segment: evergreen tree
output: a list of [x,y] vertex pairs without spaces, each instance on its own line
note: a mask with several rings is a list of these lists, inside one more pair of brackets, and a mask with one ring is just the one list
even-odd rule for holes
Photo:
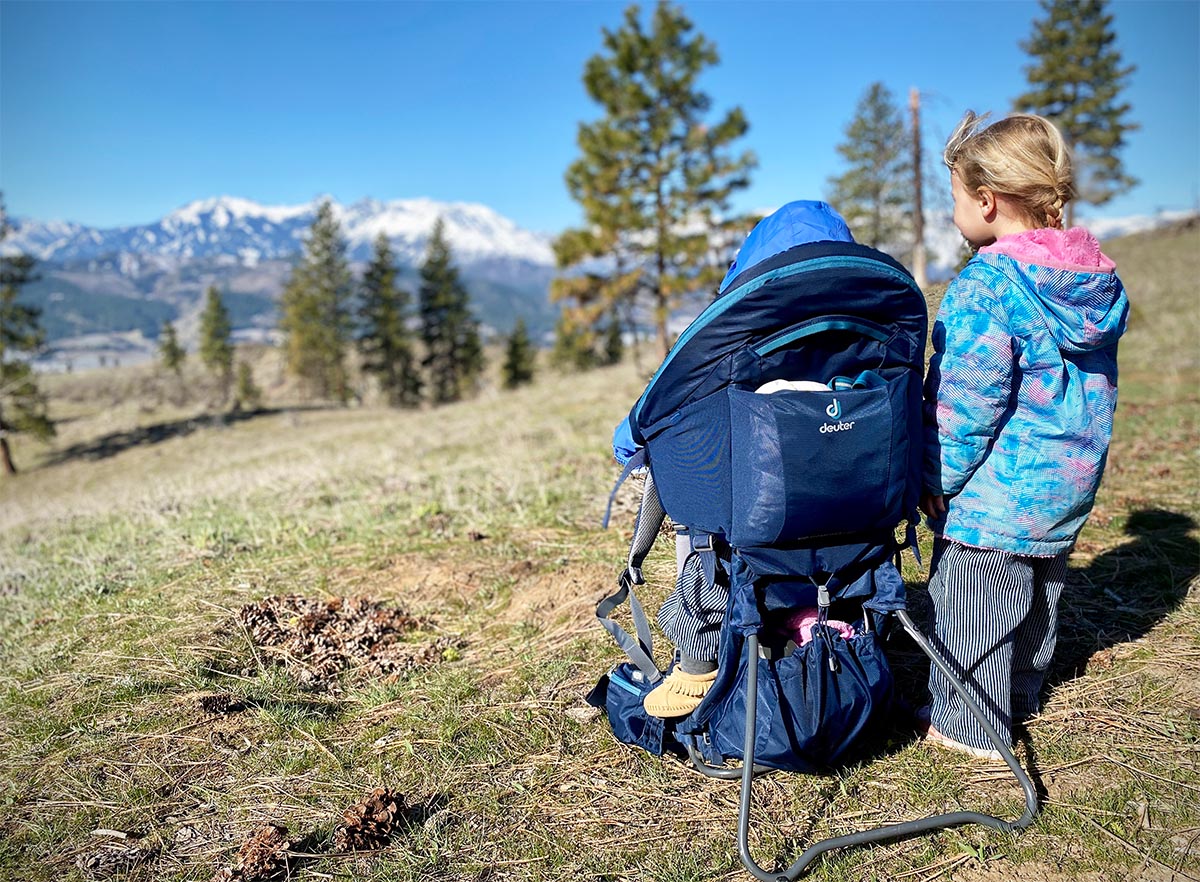
[[180,344],[174,324],[168,320],[163,326],[158,348],[163,367],[175,375],[178,379],[182,380],[182,367],[186,357],[186,352]]
[[829,199],[846,221],[857,241],[875,248],[893,251],[898,258],[904,259],[911,247],[912,231],[913,178],[909,156],[910,138],[902,113],[890,91],[879,81],[869,86],[856,107],[854,116],[845,130],[846,140],[835,148],[849,166],[844,173],[829,179],[830,188]]
[[[1033,36],[1020,47],[1032,56],[1034,62],[1025,69],[1031,89],[1014,100],[1016,110],[1045,115],[1059,127],[1074,156],[1078,200],[1099,206],[1136,185],[1136,179],[1126,174],[1119,154],[1125,143],[1125,134],[1139,127],[1126,119],[1132,105],[1118,99],[1128,76],[1136,69],[1132,66],[1123,67],[1112,28],[1113,16],[1106,12],[1106,0],[1040,0],[1045,18],[1033,22]],[[1073,224],[1073,204],[1067,203],[1065,225]]]
[[504,388],[511,389],[532,382],[535,370],[535,351],[529,338],[524,319],[518,319],[507,342],[505,359],[502,368],[502,381]]
[[554,344],[550,354],[550,362],[554,367],[565,370],[581,371],[596,367],[599,362],[596,352],[596,333],[593,327],[578,321],[574,315],[564,309],[556,322]]
[[[48,415],[46,398],[39,388],[28,358],[42,348],[46,336],[39,320],[40,310],[17,301],[21,286],[33,280],[34,259],[24,254],[7,254],[0,257],[0,463],[8,474],[16,474],[8,439],[14,434],[27,433],[41,440],[47,440],[55,435],[54,425]],[[6,237],[9,229],[3,203],[0,201],[0,243]]]
[[604,337],[603,363],[607,365],[614,365],[620,363],[624,355],[624,342],[622,334],[622,327],[618,310],[615,306],[610,315],[610,319]]
[[421,381],[413,355],[412,336],[407,323],[411,294],[396,285],[395,260],[386,235],[380,233],[374,244],[374,254],[363,278],[360,297],[358,346],[363,356],[363,369],[377,376],[390,406],[413,407],[420,403]]
[[285,357],[289,370],[303,380],[317,397],[330,398],[344,403],[350,395],[345,357],[351,333],[349,306],[351,279],[346,257],[346,246],[330,202],[326,201],[319,206],[300,261],[293,271],[281,297],[281,327],[285,335]]
[[200,319],[200,338],[199,351],[203,364],[217,382],[220,404],[224,404],[228,400],[233,380],[233,362],[232,327],[230,319],[219,292],[214,285],[207,290],[205,307]]
[[423,361],[432,400],[436,404],[455,401],[474,390],[484,366],[483,352],[476,322],[469,309],[469,296],[458,275],[445,235],[443,222],[439,219],[434,225],[428,245],[425,261],[420,270],[419,309],[420,331],[425,353]]
[[233,407],[234,411],[245,411],[253,413],[261,407],[262,392],[254,380],[252,367],[245,361],[239,359],[236,370],[236,379],[234,403]]
[[748,172],[757,164],[751,152],[733,155],[729,146],[749,129],[743,111],[736,107],[712,124],[706,123],[712,99],[696,87],[699,74],[719,61],[715,46],[698,33],[682,11],[661,0],[651,15],[649,29],[644,28],[637,5],[626,8],[623,27],[603,34],[604,51],[588,60],[583,81],[590,97],[604,108],[604,118],[580,125],[577,139],[582,155],[569,167],[566,178],[571,196],[583,206],[585,227],[567,232],[555,242],[556,261],[565,272],[551,291],[556,300],[565,302],[576,327],[602,322],[612,309],[635,298],[647,300],[654,318],[659,349],[664,357],[669,346],[667,319],[684,295],[715,285],[725,270],[724,256],[714,253],[713,240],[725,237],[732,226],[744,226],[742,219],[729,217],[729,201],[735,192],[748,186]]

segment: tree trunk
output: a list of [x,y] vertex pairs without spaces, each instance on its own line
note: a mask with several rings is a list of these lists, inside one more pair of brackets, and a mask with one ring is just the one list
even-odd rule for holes
[[912,148],[914,198],[913,205],[913,229],[914,243],[912,261],[913,276],[918,286],[924,291],[927,283],[926,256],[924,238],[923,203],[922,182],[922,148],[920,122],[920,106],[919,91],[914,86],[910,91],[910,106],[912,117],[911,123],[913,143]]
[[656,328],[660,362],[665,359],[670,347],[668,333],[668,311],[666,298],[660,287],[655,296],[656,302]]
[[11,475],[16,474],[17,470],[13,463],[6,435],[0,429],[0,461],[3,465],[5,473]]

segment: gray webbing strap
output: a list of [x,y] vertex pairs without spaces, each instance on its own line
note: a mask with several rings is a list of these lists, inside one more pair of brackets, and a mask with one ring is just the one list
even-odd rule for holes
[[[600,602],[597,608],[597,619],[651,683],[656,683],[663,677],[653,659],[653,637],[645,612],[632,589],[633,584],[644,584],[641,566],[652,547],[665,516],[652,476],[648,471],[638,513],[626,571],[621,574],[617,591]],[[637,641],[610,618],[615,608],[628,598],[637,637]]]
[[607,529],[610,520],[612,508],[617,493],[624,482],[634,470],[646,466],[646,448],[640,448],[628,459],[622,472],[615,484],[610,494],[602,522],[602,528]]
[[[656,683],[662,679],[662,674],[653,660],[653,642],[647,618],[641,605],[632,590],[632,583],[628,570],[620,576],[618,590],[613,594],[603,599],[597,607],[597,618],[631,660],[638,667],[651,683]],[[638,638],[637,641],[611,619],[611,614],[616,607],[628,598]]]

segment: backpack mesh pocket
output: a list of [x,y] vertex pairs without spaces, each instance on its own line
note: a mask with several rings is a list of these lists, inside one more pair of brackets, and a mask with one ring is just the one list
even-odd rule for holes
[[765,545],[864,531],[901,520],[908,464],[909,444],[904,382],[887,382],[872,373],[870,384],[839,391],[784,391],[766,394],[730,388],[732,492],[731,543],[735,545]]

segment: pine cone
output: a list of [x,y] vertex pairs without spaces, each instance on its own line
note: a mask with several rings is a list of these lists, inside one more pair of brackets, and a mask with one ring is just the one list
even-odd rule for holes
[[222,693],[211,695],[201,696],[198,701],[201,709],[207,714],[222,715],[237,713],[245,709],[246,705],[243,701],[236,699],[228,693]]
[[254,830],[242,844],[231,868],[221,869],[213,878],[213,882],[266,882],[284,878],[288,871],[290,841],[287,827],[274,824],[264,824]]
[[374,790],[362,801],[345,810],[343,817],[344,823],[334,832],[333,843],[337,851],[358,851],[379,849],[388,844],[397,822],[404,813],[405,803],[403,796],[383,787]]

